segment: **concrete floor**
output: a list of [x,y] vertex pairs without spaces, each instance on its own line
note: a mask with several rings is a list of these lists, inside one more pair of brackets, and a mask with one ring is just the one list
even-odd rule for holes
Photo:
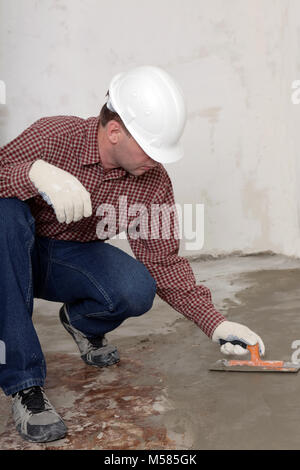
[[[300,449],[300,374],[233,373],[208,371],[209,365],[221,357],[218,347],[201,332],[198,327],[157,298],[152,310],[142,317],[128,320],[119,328],[107,336],[108,340],[118,346],[121,357],[120,363],[104,370],[86,366],[80,359],[75,344],[59,323],[57,314],[60,305],[35,299],[34,317],[36,328],[47,360],[48,372],[46,387],[47,395],[66,422],[69,432],[65,439],[47,444],[31,444],[21,439],[15,430],[10,413],[10,399],[0,392],[0,449],[216,449]],[[251,256],[233,256],[215,260],[196,260],[191,263],[198,283],[203,283],[211,289],[215,306],[231,320],[246,324],[262,337],[266,346],[266,358],[290,360],[294,351],[291,347],[293,340],[300,340],[299,316],[300,310],[300,261],[267,254]]]

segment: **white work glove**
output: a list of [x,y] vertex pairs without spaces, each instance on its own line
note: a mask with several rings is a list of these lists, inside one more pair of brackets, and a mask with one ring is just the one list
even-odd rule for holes
[[229,321],[225,321],[216,327],[211,340],[220,344],[220,340],[229,341],[222,345],[220,349],[222,353],[228,355],[230,354],[243,355],[247,354],[248,350],[239,345],[235,345],[229,342],[232,341],[240,341],[248,345],[254,345],[259,342],[260,355],[264,355],[265,351],[265,347],[263,342],[261,338],[247,327],[241,324]]
[[44,161],[39,159],[32,164],[29,173],[29,177],[45,201],[49,204],[53,206],[57,219],[61,223],[65,222],[67,223],[79,221],[83,217],[90,217],[92,214],[92,207],[89,193],[77,178],[68,172]]

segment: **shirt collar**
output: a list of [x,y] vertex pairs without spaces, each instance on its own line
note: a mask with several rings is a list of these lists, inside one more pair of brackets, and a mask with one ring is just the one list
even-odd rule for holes
[[86,144],[85,151],[81,157],[81,165],[88,165],[101,162],[98,147],[97,130],[98,132],[99,117],[92,117],[87,119],[87,125]]
[[89,165],[99,163],[102,170],[103,180],[115,179],[124,176],[129,173],[125,169],[121,168],[116,168],[112,169],[107,172],[104,171],[99,151],[98,142],[98,136],[99,117],[92,117],[87,119],[87,128],[86,145],[86,149],[81,158],[81,165]]

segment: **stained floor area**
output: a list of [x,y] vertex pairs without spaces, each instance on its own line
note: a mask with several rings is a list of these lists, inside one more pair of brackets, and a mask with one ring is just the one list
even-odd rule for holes
[[[0,449],[245,449],[300,449],[300,374],[268,373],[234,373],[209,371],[210,364],[220,358],[219,348],[202,333],[197,326],[157,298],[151,311],[137,319],[130,319],[106,337],[119,347],[121,362],[109,368],[99,369],[85,365],[80,358],[75,343],[58,321],[59,304],[35,299],[34,321],[46,358],[48,371],[46,393],[68,426],[68,433],[65,439],[46,444],[34,444],[24,441],[16,432],[11,416],[11,400],[0,391]],[[230,320],[245,324],[261,336],[266,344],[266,358],[290,361],[292,354],[300,361],[300,261],[269,254],[251,256],[233,256],[220,259],[195,260],[191,262],[198,283],[203,283],[211,289],[215,306]]]

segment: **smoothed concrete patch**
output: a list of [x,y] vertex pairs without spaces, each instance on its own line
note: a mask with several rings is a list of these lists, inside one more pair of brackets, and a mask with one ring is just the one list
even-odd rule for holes
[[[75,344],[59,323],[57,313],[60,305],[36,299],[34,313],[35,323],[47,361],[48,375],[46,385],[47,395],[65,420],[69,430],[65,439],[49,444],[31,444],[22,440],[15,431],[10,412],[10,399],[1,394],[0,399],[0,449],[7,449],[199,449],[298,449],[300,440],[300,411],[298,405],[300,390],[300,374],[229,373],[208,371],[209,365],[221,357],[218,346],[210,341],[196,326],[158,298],[152,310],[142,317],[127,320],[121,327],[107,335],[109,341],[117,345],[121,356],[120,363],[109,368],[99,369],[85,365],[80,358]],[[290,360],[293,352],[292,343],[300,338],[299,318],[300,308],[300,261],[272,255],[240,257],[236,256],[214,260],[194,261],[192,265],[198,284],[203,283],[211,289],[215,305],[230,320],[245,324],[262,337],[266,346],[266,358]]]

